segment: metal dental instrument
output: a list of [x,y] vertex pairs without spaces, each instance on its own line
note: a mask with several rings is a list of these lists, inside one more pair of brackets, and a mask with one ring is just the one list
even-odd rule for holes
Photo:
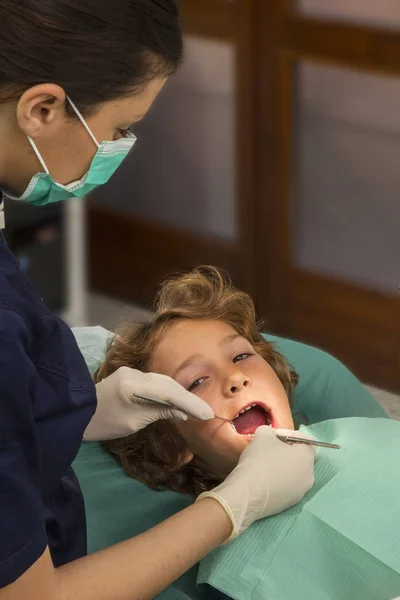
[[[312,445],[312,446],[328,448],[334,449],[338,449],[342,448],[338,445],[314,440],[295,436],[283,435],[277,434],[276,437],[282,441],[287,443]],[[231,423],[230,419],[225,418],[215,415],[214,418],[225,422]]]
[[[305,438],[287,435],[279,435],[275,436],[282,441],[287,443],[298,444],[303,444],[326,448],[336,449],[340,449],[341,446],[334,444],[323,442]],[[144,395],[136,393],[134,395],[138,398],[148,402],[166,406],[178,410],[182,410],[167,401],[161,400]],[[232,423],[230,419],[214,415],[214,419],[217,419],[228,423]]]
[[[169,408],[172,408],[176,410],[180,410],[181,412],[185,412],[183,410],[167,401],[154,398],[147,396],[142,394],[134,393],[134,396],[145,401],[156,404],[165,406]],[[221,417],[214,415],[213,419],[216,419],[230,423],[231,423],[231,420]]]
[[[295,436],[277,434],[276,437],[282,441],[287,443],[298,444],[303,444],[326,448],[337,449],[342,448],[338,445],[314,440]],[[227,422],[231,423],[231,420],[215,415],[214,418]]]
[[284,442],[295,444],[304,444],[319,447],[334,449],[340,449],[341,447],[340,445],[324,442],[316,441],[316,440],[299,437],[287,435],[279,435],[278,433],[277,438]]
[[[296,444],[303,444],[326,448],[337,449],[342,448],[338,445],[314,440],[295,436],[277,434],[276,437],[282,441],[287,443]],[[214,418],[227,422],[231,423],[231,420],[215,415]]]
[[154,398],[144,395],[138,393],[134,393],[134,396],[145,401],[156,404],[166,406],[170,408],[177,408],[170,403],[166,401]]

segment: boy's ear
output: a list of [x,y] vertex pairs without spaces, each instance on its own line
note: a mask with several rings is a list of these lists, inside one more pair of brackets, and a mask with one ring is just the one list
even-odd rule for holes
[[187,448],[185,448],[185,449],[181,455],[180,458],[180,467],[181,467],[188,464],[189,463],[193,460],[194,456],[193,452],[191,451]]

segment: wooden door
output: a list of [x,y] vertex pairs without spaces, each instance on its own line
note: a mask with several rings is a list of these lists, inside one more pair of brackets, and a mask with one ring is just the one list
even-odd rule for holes
[[91,283],[94,289],[149,305],[153,298],[156,287],[163,277],[172,272],[190,269],[200,264],[214,264],[227,269],[238,284],[250,289],[254,265],[251,240],[253,189],[253,94],[251,26],[251,1],[230,2],[223,0],[191,0],[182,3],[186,56],[181,70],[170,82],[143,123],[134,130],[138,137],[132,156],[128,157],[111,183],[95,193],[89,211]]
[[257,0],[255,25],[258,62],[256,78],[259,126],[256,147],[257,169],[256,244],[259,307],[276,332],[317,345],[333,353],[349,365],[363,380],[400,391],[400,298],[398,293],[400,277],[400,9],[390,0],[342,0],[276,0],[272,2]]

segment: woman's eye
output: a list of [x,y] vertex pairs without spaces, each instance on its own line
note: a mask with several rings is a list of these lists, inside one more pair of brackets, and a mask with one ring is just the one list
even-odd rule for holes
[[241,361],[249,357],[250,355],[250,353],[242,353],[238,355],[233,359],[234,364],[235,363]]
[[196,389],[205,381],[206,377],[203,377],[196,380],[189,386],[188,391],[190,391],[190,392]]

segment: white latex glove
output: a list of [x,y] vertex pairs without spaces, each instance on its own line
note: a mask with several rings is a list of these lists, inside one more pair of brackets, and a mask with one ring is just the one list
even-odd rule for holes
[[314,482],[314,469],[315,447],[298,444],[290,445],[281,441],[276,437],[277,433],[286,435],[290,434],[306,438],[308,436],[297,431],[280,430],[264,426],[258,428],[253,440],[241,455],[238,465],[222,484],[210,491],[200,495],[197,500],[208,497],[216,499],[224,507],[232,522],[233,530],[227,542],[232,540],[244,531],[255,521],[281,512],[297,504],[311,488]]
[[[109,440],[130,435],[158,420],[167,419],[186,420],[188,415],[203,420],[212,419],[214,415],[213,411],[203,400],[186,390],[172,378],[164,375],[143,372],[126,367],[121,367],[114,373],[97,384],[97,409],[85,432],[84,439],[91,441]],[[135,397],[134,392],[172,403],[177,409],[171,409],[161,405],[151,404]]]

